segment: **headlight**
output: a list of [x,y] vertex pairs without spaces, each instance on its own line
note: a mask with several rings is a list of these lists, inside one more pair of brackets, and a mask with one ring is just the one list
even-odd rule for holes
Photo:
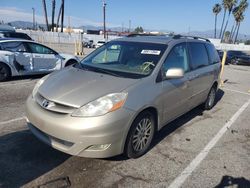
[[113,93],[102,97],[83,106],[77,110],[72,114],[72,116],[79,117],[89,117],[100,116],[105,114],[116,110],[122,107],[126,100],[127,94],[128,93]]
[[33,96],[33,99],[36,94],[39,88],[44,82],[48,77],[50,75],[47,75],[45,76],[38,81],[35,86],[32,92],[32,98]]

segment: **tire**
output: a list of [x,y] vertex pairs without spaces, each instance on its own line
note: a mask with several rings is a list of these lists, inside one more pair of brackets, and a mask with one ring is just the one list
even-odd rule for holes
[[204,104],[204,108],[205,110],[209,110],[212,109],[215,104],[216,92],[216,86],[213,86],[210,90],[206,100]]
[[11,73],[10,68],[6,65],[2,63],[0,63],[0,82],[3,81],[5,81],[9,79],[11,75]]
[[137,158],[145,154],[149,149],[154,136],[155,130],[155,125],[156,123],[154,115],[150,112],[149,111],[145,111],[140,114],[137,117],[134,121],[131,127],[127,137],[126,142],[124,154],[129,158]]
[[69,60],[65,65],[65,67],[76,64],[78,62],[75,60]]

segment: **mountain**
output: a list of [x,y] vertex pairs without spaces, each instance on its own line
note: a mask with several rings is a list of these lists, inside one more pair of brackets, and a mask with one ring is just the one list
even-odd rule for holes
[[[207,38],[213,38],[214,36],[214,30],[209,30],[205,31],[191,31],[187,33],[180,33],[184,35],[189,35],[202,37]],[[245,40],[250,39],[250,35],[246,35],[246,34],[239,33],[238,38],[240,40]],[[217,37],[218,37],[220,30],[217,30]]]
[[[9,22],[8,24],[17,29],[29,29],[33,28],[33,24],[32,22],[24,21],[11,21],[13,22]],[[45,24],[37,24],[37,27],[44,28],[46,28]]]
[[[185,32],[179,33],[185,35],[190,35],[203,37],[208,38],[213,38],[214,34],[214,30],[209,30],[205,31],[195,31]],[[14,27],[20,29],[29,29],[33,28],[33,24],[32,22],[22,21],[15,21],[7,23]],[[76,28],[87,30],[102,30],[103,28],[102,26],[84,25]],[[116,27],[107,27],[107,29],[109,29],[113,31],[117,31],[121,32],[123,29],[123,31],[128,30],[128,28]],[[241,33],[239,33],[238,39],[241,40],[245,40],[250,39],[250,35],[246,35]],[[37,24],[37,27],[44,28],[44,29],[46,28],[45,24]],[[161,32],[169,32],[169,30],[165,30],[158,30]],[[144,28],[145,31],[153,31],[151,30]],[[217,33],[219,33],[219,29],[218,28]]]

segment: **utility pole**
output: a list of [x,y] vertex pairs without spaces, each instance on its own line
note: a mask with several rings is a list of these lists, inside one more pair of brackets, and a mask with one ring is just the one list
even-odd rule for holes
[[129,32],[128,30],[129,34],[131,30],[131,20],[129,20]]
[[52,23],[51,21],[52,25],[52,29],[51,27],[52,32],[54,32],[54,23],[55,11],[56,1],[54,0],[52,0]]
[[36,29],[35,24],[35,8],[32,7],[33,15],[33,30],[35,30]]
[[64,0],[62,0],[61,9],[62,7],[61,11],[62,9],[61,14],[61,32],[63,32],[63,28],[64,16]]
[[62,10],[62,6],[61,4],[59,11],[56,25],[56,32],[58,32],[59,23]]
[[44,13],[46,26],[47,27],[47,31],[49,31],[49,27],[47,14],[46,1],[44,0],[42,0]]
[[105,41],[106,39],[106,5],[107,5],[105,1],[106,0],[103,0],[103,31]]

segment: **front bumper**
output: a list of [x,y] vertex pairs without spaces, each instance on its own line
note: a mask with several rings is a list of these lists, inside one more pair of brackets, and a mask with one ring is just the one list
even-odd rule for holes
[[[27,124],[32,133],[41,140],[54,148],[71,155],[84,156],[82,157],[104,158],[122,154],[127,134],[131,124],[134,112],[130,110],[122,108],[116,111],[103,116],[87,118],[72,117],[70,114],[63,114],[49,111],[44,109],[34,101],[30,95],[26,103]],[[104,145],[105,147],[98,149],[100,145]]]

